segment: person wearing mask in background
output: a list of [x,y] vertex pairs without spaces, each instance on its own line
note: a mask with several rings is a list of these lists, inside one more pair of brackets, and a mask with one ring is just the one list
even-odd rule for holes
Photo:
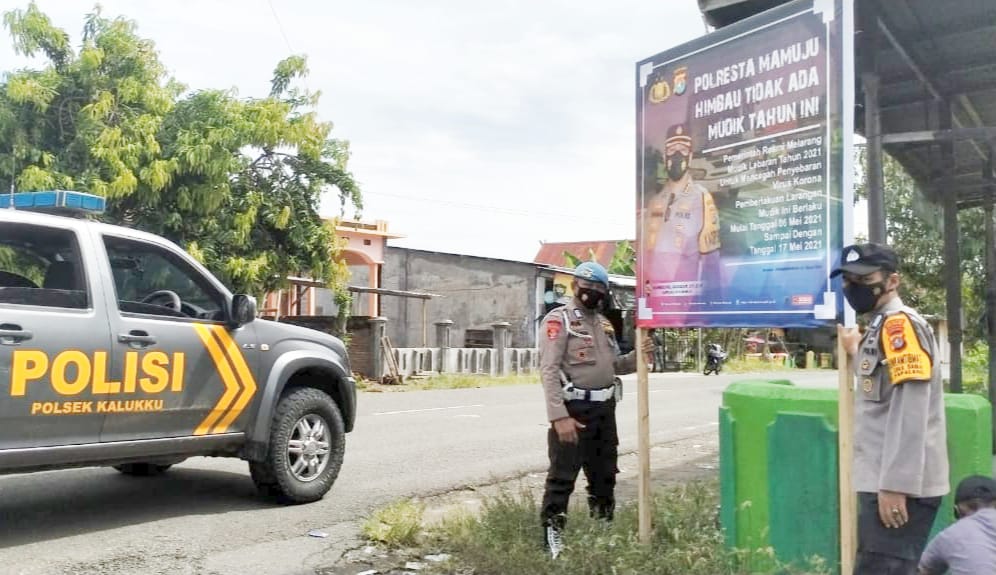
[[612,325],[599,311],[609,294],[609,278],[605,268],[594,262],[585,262],[576,267],[572,284],[574,297],[570,303],[549,313],[543,320],[540,347],[540,368],[548,418],[551,423],[547,438],[550,463],[541,512],[544,545],[555,559],[563,549],[562,535],[569,501],[579,471],[583,469],[588,482],[588,503],[591,516],[612,520],[615,505],[614,490],[616,481],[618,441],[615,413],[616,403],[621,397],[621,384],[614,376],[636,371],[636,351],[620,356]]
[[867,318],[868,324],[863,336],[857,329],[838,326],[838,336],[855,363],[858,387],[855,396],[853,480],[859,501],[858,550],[854,575],[916,575],[919,558],[925,546],[942,497],[949,491],[944,404],[937,343],[929,325],[916,311],[904,305],[898,294],[900,283],[898,256],[889,246],[871,243],[844,247],[839,265],[830,276],[842,275],[844,296],[857,313]]

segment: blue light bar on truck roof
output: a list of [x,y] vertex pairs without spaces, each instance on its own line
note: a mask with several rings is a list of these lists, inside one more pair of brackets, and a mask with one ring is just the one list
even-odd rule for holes
[[56,190],[54,191],[26,192],[0,195],[0,208],[13,208],[19,210],[31,211],[67,215],[77,215],[100,214],[104,212],[106,207],[106,199],[95,195],[71,191]]

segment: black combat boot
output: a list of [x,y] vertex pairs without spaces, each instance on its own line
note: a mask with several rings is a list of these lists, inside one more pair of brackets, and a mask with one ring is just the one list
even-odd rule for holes
[[543,525],[543,535],[544,547],[551,555],[552,559],[557,559],[564,547],[562,535],[566,524],[566,514],[558,514],[544,520]]
[[609,522],[613,521],[614,515],[614,500],[590,496],[588,498],[589,513],[591,517]]

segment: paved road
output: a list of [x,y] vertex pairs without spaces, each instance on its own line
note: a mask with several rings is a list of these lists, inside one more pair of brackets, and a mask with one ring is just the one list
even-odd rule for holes
[[[545,468],[545,412],[537,385],[476,389],[399,393],[361,393],[356,431],[348,436],[346,458],[339,480],[323,501],[306,506],[282,507],[257,498],[244,461],[201,458],[189,460],[160,478],[131,478],[108,469],[85,469],[0,477],[0,572],[23,574],[261,574],[296,575],[313,572],[308,568],[333,562],[347,546],[355,544],[356,525],[373,508],[403,496],[433,494]],[[723,388],[739,376],[704,377],[692,374],[653,375],[650,392],[652,441],[657,444],[714,431]],[[636,406],[632,376],[619,415],[622,451],[636,450]],[[836,372],[798,372],[792,376],[799,385],[834,385]],[[321,529],[331,536],[325,540],[306,536],[310,529]]]

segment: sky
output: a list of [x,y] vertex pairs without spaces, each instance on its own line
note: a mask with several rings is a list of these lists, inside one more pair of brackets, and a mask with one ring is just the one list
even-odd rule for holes
[[[460,0],[362,0],[214,0],[155,2],[136,0],[102,0],[105,16],[124,16],[137,22],[140,34],[154,41],[169,72],[191,89],[236,89],[241,97],[265,96],[275,63],[291,54],[306,54],[311,72],[304,86],[322,93],[318,114],[335,125],[333,136],[350,141],[352,155],[349,166],[364,193],[363,220],[387,220],[391,231],[405,235],[391,245],[531,262],[542,242],[622,239],[635,237],[635,62],[706,33],[696,0],[494,0],[487,2]],[[78,44],[83,18],[95,4],[78,0],[36,0],[40,8]],[[6,34],[0,44],[0,71],[30,64],[14,54]],[[0,0],[0,11],[27,6],[27,1]],[[322,210],[337,216],[338,199],[329,198]]]

